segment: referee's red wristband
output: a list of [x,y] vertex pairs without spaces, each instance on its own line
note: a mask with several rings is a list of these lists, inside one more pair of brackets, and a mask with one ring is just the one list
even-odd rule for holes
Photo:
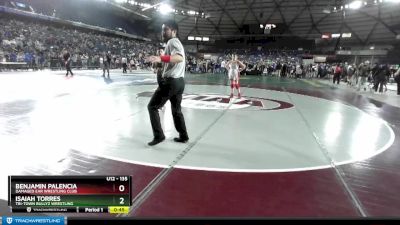
[[169,55],[162,55],[164,56],[160,56],[162,62],[169,63],[170,61],[171,56]]

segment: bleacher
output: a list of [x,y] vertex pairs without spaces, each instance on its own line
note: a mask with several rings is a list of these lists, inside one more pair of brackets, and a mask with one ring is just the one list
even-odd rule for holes
[[27,70],[29,69],[29,65],[25,62],[0,62],[0,71],[7,70],[19,70],[19,69],[23,70]]

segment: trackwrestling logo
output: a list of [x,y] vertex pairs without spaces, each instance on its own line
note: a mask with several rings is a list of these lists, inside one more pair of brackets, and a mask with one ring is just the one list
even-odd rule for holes
[[[293,104],[286,102],[278,100],[270,99],[255,97],[243,97],[239,99],[237,98],[230,98],[226,96],[215,94],[183,94],[182,107],[196,109],[205,109],[222,110],[226,109],[233,110],[247,109],[248,110],[276,110],[287,109],[293,107]],[[142,92],[137,94],[137,97],[151,97],[153,94],[153,92]]]
[[3,217],[2,222],[2,224],[17,225],[23,224],[24,225],[46,224],[60,225],[64,225],[65,223],[65,218],[63,217],[43,217],[45,216],[37,217],[22,217],[16,216],[18,217]]

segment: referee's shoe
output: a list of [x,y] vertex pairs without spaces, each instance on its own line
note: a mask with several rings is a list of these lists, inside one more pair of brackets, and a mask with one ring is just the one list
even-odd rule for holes
[[188,142],[189,138],[187,137],[178,137],[174,138],[174,141],[177,142],[184,143]]
[[160,138],[155,138],[150,142],[148,144],[149,146],[153,146],[158,144],[164,141],[165,140],[165,136]]

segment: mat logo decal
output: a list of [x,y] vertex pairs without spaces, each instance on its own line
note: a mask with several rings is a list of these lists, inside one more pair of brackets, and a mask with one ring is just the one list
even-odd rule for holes
[[[223,109],[236,110],[244,109],[253,110],[276,110],[287,109],[293,107],[293,104],[286,102],[278,100],[270,99],[255,97],[251,97],[245,96],[239,99],[237,97],[231,98],[227,96],[215,94],[183,94],[182,107],[196,109],[202,109],[225,110]],[[142,92],[136,95],[139,97],[151,97],[153,94],[153,92]]]

